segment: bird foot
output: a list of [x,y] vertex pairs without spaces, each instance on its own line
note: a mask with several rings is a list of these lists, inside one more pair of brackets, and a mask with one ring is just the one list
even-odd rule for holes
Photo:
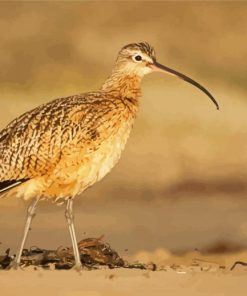
[[9,270],[23,270],[22,266],[14,260],[14,261],[11,262],[7,268]]
[[80,264],[75,264],[72,268],[72,270],[76,270],[75,271],[80,273],[83,269],[82,265]]
[[72,268],[72,270],[74,270],[79,273],[82,273],[80,272],[87,269],[87,268],[81,264],[79,263],[77,264],[75,264]]

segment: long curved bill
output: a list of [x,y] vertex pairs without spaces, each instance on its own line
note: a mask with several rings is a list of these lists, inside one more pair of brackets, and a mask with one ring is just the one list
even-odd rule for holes
[[151,69],[156,72],[163,72],[171,74],[176,76],[193,85],[205,93],[211,100],[216,106],[217,109],[219,109],[219,106],[216,100],[215,99],[208,90],[203,87],[202,85],[185,75],[170,68],[158,63],[158,62],[155,61],[154,63],[150,65]]

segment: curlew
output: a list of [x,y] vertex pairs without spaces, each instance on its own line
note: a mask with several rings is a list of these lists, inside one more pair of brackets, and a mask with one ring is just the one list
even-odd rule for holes
[[103,178],[113,167],[119,159],[131,131],[138,109],[140,94],[140,84],[144,75],[156,71],[172,74],[194,85],[206,94],[214,103],[218,110],[219,106],[213,96],[201,85],[187,76],[160,64],[156,60],[155,51],[147,42],[126,45],[120,50],[111,75],[98,91],[90,92],[57,99],[42,105],[22,115],[7,125],[0,133],[0,194],[7,197],[14,196],[31,201],[27,211],[27,216],[22,240],[14,262],[15,267],[19,266],[23,249],[39,199],[45,198],[56,202],[61,201],[66,202],[65,216],[67,220],[75,259],[75,269],[81,269],[81,263],[74,226],[73,207],[73,199],[87,188]]

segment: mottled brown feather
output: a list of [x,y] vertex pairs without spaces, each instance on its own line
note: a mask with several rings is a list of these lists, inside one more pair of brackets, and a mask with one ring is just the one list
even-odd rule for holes
[[[126,50],[138,50],[138,43],[124,47],[120,53],[112,74],[106,81],[100,91],[71,96],[57,99],[27,112],[11,122],[7,127],[0,132],[0,183],[8,184],[9,180],[25,180],[26,182],[10,190],[10,194],[22,196],[26,199],[41,196],[54,199],[72,197],[81,192],[108,173],[118,160],[127,140],[138,109],[138,99],[140,95],[140,84],[142,75],[130,71],[123,67],[122,53],[126,56]],[[139,43],[139,49],[153,57],[154,53],[151,47],[144,43]]]

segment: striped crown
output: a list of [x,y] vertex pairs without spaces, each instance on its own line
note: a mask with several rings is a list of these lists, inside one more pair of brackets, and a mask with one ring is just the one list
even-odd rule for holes
[[132,43],[127,45],[123,47],[121,51],[128,50],[139,50],[144,53],[148,55],[148,56],[154,60],[156,59],[155,51],[154,49],[149,43],[145,42],[142,42],[138,43]]

